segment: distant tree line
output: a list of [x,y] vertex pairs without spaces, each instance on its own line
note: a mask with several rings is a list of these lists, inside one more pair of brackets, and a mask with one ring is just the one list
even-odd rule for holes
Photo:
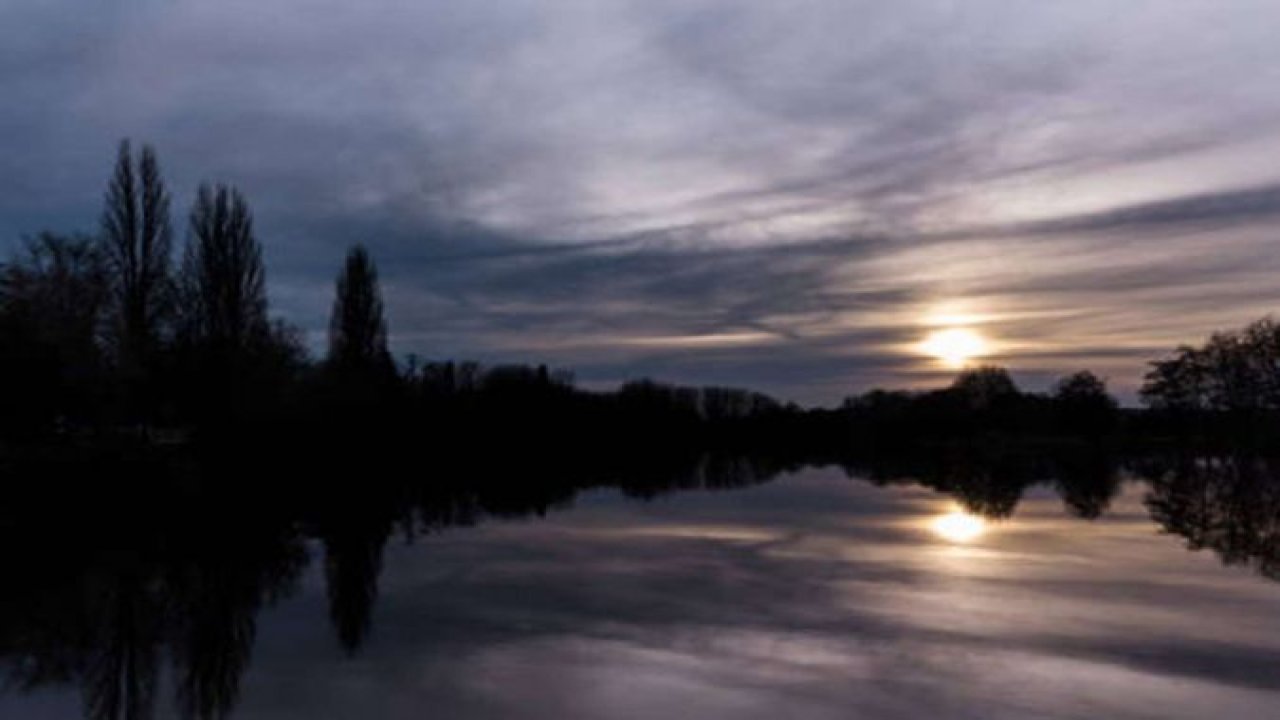
[[1238,332],[1216,334],[1200,348],[1185,347],[1153,364],[1141,394],[1150,412],[1122,411],[1101,378],[1086,371],[1063,377],[1049,393],[1024,393],[1002,367],[979,367],[963,371],[948,388],[921,392],[876,390],[848,398],[837,410],[804,409],[752,391],[720,387],[691,388],[638,379],[606,393],[577,389],[570,374],[540,366],[483,367],[471,362],[396,363],[389,350],[387,323],[376,264],[364,246],[351,247],[337,276],[325,358],[311,361],[298,329],[270,315],[263,252],[248,201],[234,186],[202,183],[187,212],[183,246],[175,248],[170,197],[155,152],[147,145],[136,153],[126,139],[110,172],[97,234],[64,235],[47,232],[33,236],[0,270],[0,439],[132,436],[155,440],[267,428],[278,438],[395,441],[430,439],[446,447],[496,439],[530,453],[554,454],[569,442],[611,453],[623,447],[770,447],[777,453],[838,456],[850,445],[883,446],[992,437],[1108,439],[1202,433],[1274,435],[1280,406],[1280,326],[1266,318]]
[[1098,439],[1114,434],[1121,417],[1117,401],[1109,394],[1104,381],[1091,372],[1083,371],[1061,378],[1049,394],[1021,392],[1005,368],[984,366],[962,371],[948,388],[920,392],[876,390],[846,399],[842,408],[858,437],[884,442],[924,438],[948,438],[996,434],[1008,436],[1074,436]]

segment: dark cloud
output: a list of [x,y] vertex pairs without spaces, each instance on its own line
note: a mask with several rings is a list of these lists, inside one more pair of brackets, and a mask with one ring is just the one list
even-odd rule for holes
[[1241,224],[1271,220],[1280,214],[1280,184],[1271,184],[1258,187],[1194,195],[1039,223],[1029,228],[1032,232],[1047,233],[1094,233],[1133,229],[1192,231],[1223,228]]

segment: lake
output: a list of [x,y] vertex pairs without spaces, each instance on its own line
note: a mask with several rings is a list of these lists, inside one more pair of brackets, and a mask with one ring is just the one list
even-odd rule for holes
[[[1274,581],[1280,549],[1280,483],[1233,465],[1196,461],[1143,478],[1122,470],[1093,495],[1059,479],[1019,484],[1012,500],[977,481],[928,488],[907,478],[869,480],[836,467],[799,469],[733,488],[684,490],[643,498],[608,487],[583,490],[539,512],[466,511],[407,521],[393,512],[313,519],[286,531],[224,517],[215,523],[227,535],[216,543],[175,539],[210,532],[168,528],[162,542],[131,535],[104,549],[66,548],[14,571],[24,584],[5,591],[0,718],[225,716],[245,720],[300,718],[977,718],[1274,718],[1280,703],[1280,585]],[[6,558],[41,552],[9,548]]]

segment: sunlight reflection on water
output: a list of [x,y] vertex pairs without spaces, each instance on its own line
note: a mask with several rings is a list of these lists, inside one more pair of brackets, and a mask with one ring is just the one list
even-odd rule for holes
[[[580,494],[573,509],[530,522],[495,522],[433,534],[412,545],[388,543],[382,563],[372,635],[356,657],[346,656],[328,635],[324,565],[313,564],[298,596],[263,614],[235,720],[416,718],[424,707],[460,720],[500,717],[627,718],[984,718],[1272,718],[1279,699],[1280,587],[1243,568],[1223,567],[1211,553],[1188,553],[1179,539],[1155,533],[1141,485],[1127,486],[1097,521],[1070,519],[1054,493],[1031,491],[996,526],[927,488],[874,485],[830,470],[806,470],[763,486],[731,492],[673,494],[653,503],[637,503],[607,489]],[[62,695],[0,697],[0,717],[47,719],[78,716],[80,698],[70,689]]]

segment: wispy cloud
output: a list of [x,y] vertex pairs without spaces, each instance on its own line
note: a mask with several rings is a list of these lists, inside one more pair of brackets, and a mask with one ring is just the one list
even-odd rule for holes
[[1280,9],[1266,1],[1165,0],[1155,3],[974,1],[740,3],[723,0],[564,2],[230,2],[211,4],[141,0],[96,4],[55,0],[0,7],[0,122],[0,243],[43,228],[92,228],[115,141],[125,135],[155,143],[180,201],[204,178],[227,179],[246,189],[260,221],[277,309],[321,333],[331,275],[346,244],[361,240],[374,248],[388,278],[396,349],[426,355],[555,360],[601,383],[654,370],[681,380],[754,383],[785,396],[824,402],[869,384],[932,382],[941,371],[906,353],[938,306],[968,306],[1008,353],[1001,358],[1034,382],[1080,365],[1096,365],[1131,389],[1151,351],[1275,309],[1280,166],[1266,160],[1280,155],[1280,48],[1272,37]]

